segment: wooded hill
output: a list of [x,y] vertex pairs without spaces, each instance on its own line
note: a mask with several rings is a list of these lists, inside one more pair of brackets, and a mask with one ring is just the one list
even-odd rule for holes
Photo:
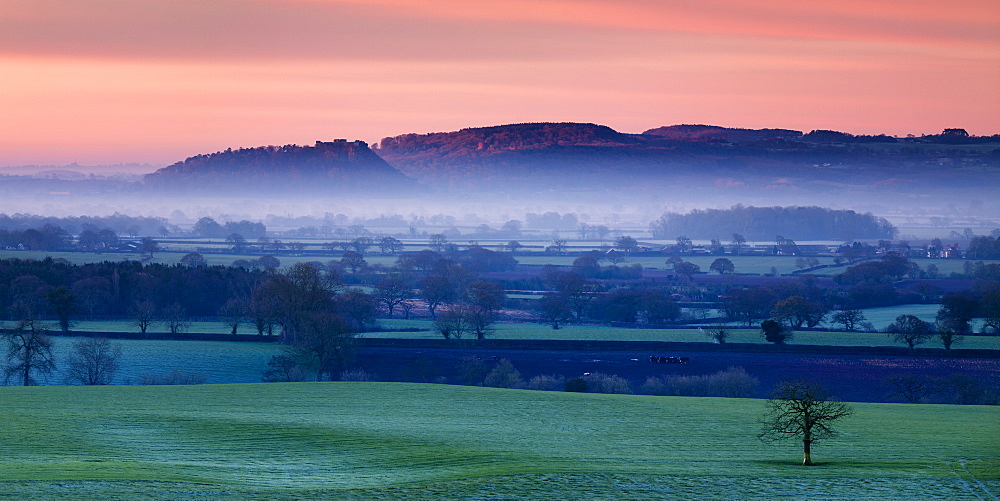
[[746,188],[794,188],[827,192],[852,187],[898,192],[949,187],[979,187],[985,178],[996,178],[1000,172],[1000,136],[972,137],[960,129],[949,129],[940,135],[901,139],[884,135],[858,136],[835,131],[815,130],[808,133],[784,129],[738,129],[700,125],[677,125],[647,130],[642,134],[624,134],[602,125],[574,123],[535,123],[464,129],[456,132],[406,135],[384,138],[376,151],[392,165],[421,182],[437,186],[459,186],[477,188],[521,186],[543,189],[597,186],[604,188],[658,186],[663,187],[693,187],[720,185]]
[[310,192],[341,191],[359,189],[415,189],[415,183],[374,153],[365,142],[338,140],[331,142],[317,141],[314,146],[287,145],[244,148],[194,156],[145,176],[144,181],[149,188],[183,188],[187,190],[222,191],[242,191],[248,189],[306,191]]
[[650,129],[641,134],[620,133],[606,126],[584,123],[529,123],[465,129],[449,132],[388,137],[371,149],[362,141],[317,142],[315,146],[270,146],[232,150],[192,157],[145,176],[145,185],[150,189],[177,188],[206,191],[291,189],[318,192],[350,190],[362,196],[372,190],[383,195],[399,189],[410,195],[419,189],[536,193],[558,190],[719,190],[759,194],[762,189],[824,194],[888,193],[907,197],[916,191],[941,194],[948,190],[981,191],[1000,183],[1000,136],[972,137],[960,129],[948,129],[939,135],[897,139],[886,135],[858,136],[835,131],[815,130],[807,133],[784,129],[738,129],[701,125],[679,125]]

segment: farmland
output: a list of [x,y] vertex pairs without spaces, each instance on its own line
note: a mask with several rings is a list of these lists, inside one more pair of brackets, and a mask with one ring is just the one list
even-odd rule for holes
[[[543,323],[496,323],[495,332],[489,337],[497,339],[515,339],[601,341],[653,341],[676,342],[704,342],[708,339],[703,331],[695,327],[689,328],[654,329],[613,327],[602,325],[563,325],[558,331]],[[806,330],[796,332],[789,345],[853,346],[900,346],[883,333]],[[431,320],[424,319],[380,319],[379,324],[383,329],[417,329],[411,332],[365,332],[359,336],[372,338],[441,339]],[[932,322],[938,305],[903,305],[899,306],[866,310],[865,314],[879,328],[884,328],[898,315],[910,313]],[[83,320],[72,323],[72,331],[82,333],[134,333],[138,330],[129,320],[113,320],[95,321]],[[1000,349],[1000,336],[965,336],[956,347],[968,349]],[[730,330],[729,343],[766,344],[758,329],[736,326]],[[228,334],[231,329],[220,321],[199,320],[190,322],[185,331],[200,334]],[[239,327],[237,334],[256,335],[253,325],[244,324]],[[149,333],[163,333],[167,330],[162,324],[154,323],[150,328]],[[932,340],[922,347],[940,347],[940,342]]]
[[[506,339],[593,341],[650,341],[702,343],[708,340],[704,332],[696,327],[663,329],[627,328],[602,325],[564,325],[554,331],[549,325],[537,323],[509,322],[496,324],[491,338]],[[882,333],[826,331],[797,331],[789,345],[853,346],[901,346]],[[369,338],[442,339],[430,319],[379,319],[380,328],[393,330],[388,332],[365,332],[359,336]],[[932,321],[939,305],[904,305],[895,307],[872,309],[864,312],[878,328],[884,328],[899,314],[913,314]],[[81,320],[73,323],[72,330],[81,333],[135,333],[138,329],[129,320],[107,320],[97,321]],[[955,348],[1000,350],[1000,336],[965,336]],[[229,334],[230,328],[220,321],[199,320],[190,322],[185,332],[201,334]],[[728,343],[767,344],[757,328],[745,328],[738,326],[731,329]],[[238,329],[237,334],[250,335],[258,334],[251,324],[243,324]],[[149,329],[149,333],[163,333],[167,330],[163,324],[155,323]],[[940,341],[932,340],[922,347],[940,348]],[[417,330],[409,332],[396,332],[400,329]]]
[[393,383],[302,383],[175,387],[0,388],[4,461],[0,469],[0,497],[65,498],[286,498],[585,498],[589,499],[838,497],[895,499],[916,498],[985,499],[1000,491],[1000,438],[993,432],[1000,424],[997,407],[855,404],[857,415],[841,425],[841,437],[814,446],[815,468],[798,467],[801,446],[793,442],[767,446],[757,441],[753,416],[761,414],[761,400],[581,394]]
[[[137,384],[147,375],[165,375],[174,371],[203,378],[205,383],[242,383],[259,382],[268,359],[279,352],[281,346],[271,343],[203,341],[121,340],[116,342],[122,346],[121,369],[112,384]],[[64,369],[76,338],[56,337],[53,350],[57,364],[57,371],[45,381],[49,384],[63,384],[63,373],[59,370]]]
[[[896,402],[902,399],[892,396],[893,388],[884,381],[886,377],[907,375],[933,380],[943,380],[956,374],[962,374],[995,393],[1000,386],[1000,360],[993,358],[975,358],[958,355],[947,357],[921,354],[901,355],[797,353],[768,352],[764,353],[705,351],[704,344],[662,353],[645,348],[596,350],[566,345],[559,349],[506,349],[482,347],[473,344],[453,343],[410,348],[398,346],[361,346],[351,368],[365,371],[375,381],[463,382],[463,361],[471,357],[491,363],[501,358],[510,360],[526,382],[537,375],[556,375],[569,379],[589,372],[616,375],[628,380],[633,392],[639,393],[648,377],[701,376],[739,366],[761,383],[751,396],[764,397],[773,384],[788,378],[807,378],[821,382],[842,398],[853,401]],[[207,383],[254,383],[260,381],[269,358],[281,352],[282,346],[276,343],[148,340],[119,340],[122,350],[121,366],[113,384],[138,384],[149,378],[170,376],[174,373]],[[75,338],[54,337],[54,350],[58,370],[40,382],[50,385],[61,385]],[[692,360],[687,364],[652,364],[647,361],[650,354],[686,356]],[[929,396],[928,402],[953,402],[951,394],[942,392]]]
[[[556,330],[547,325],[534,323],[497,323],[495,332],[489,337],[497,339],[569,340],[592,341],[649,341],[702,343],[710,341],[703,331],[696,328],[662,329],[623,328],[600,325],[565,325]],[[882,333],[815,331],[798,331],[787,344],[794,345],[853,346],[901,346]],[[362,337],[378,338],[443,339],[429,320],[383,320],[379,323],[390,328],[405,328],[422,329],[417,332],[363,332]],[[768,344],[761,335],[759,328],[738,328],[732,328],[728,343]],[[966,336],[957,347],[972,349],[1000,349],[1000,336]],[[940,348],[940,342],[931,339],[924,347]]]
[[[153,256],[148,262],[167,264],[177,264],[186,253],[200,250],[208,265],[230,265],[238,259],[256,259],[262,252],[250,255],[230,253],[218,241],[212,242],[191,239],[178,240]],[[43,259],[47,257],[66,260],[75,264],[82,264],[106,261],[141,260],[146,256],[135,253],[114,253],[0,250],[0,259]],[[776,269],[779,274],[789,274],[800,270],[794,256],[769,256],[755,255],[741,256],[725,255],[734,263],[736,273],[755,275],[769,274]],[[545,265],[570,266],[580,253],[602,247],[599,243],[573,248],[575,255],[558,255],[539,252],[548,242],[535,242],[535,247],[527,240],[523,242],[528,250],[513,255],[521,265],[532,267]],[[284,266],[305,262],[339,260],[341,252],[319,255],[307,253],[319,251],[323,240],[307,244],[305,253],[300,255],[284,251],[276,254]],[[959,259],[911,259],[924,270],[932,263],[942,276],[963,272],[966,261]],[[650,256],[638,253],[624,261],[622,265],[640,264],[645,269],[670,269],[663,255]],[[818,262],[829,267],[810,272],[821,277],[843,272],[846,266],[836,266],[832,257],[819,257]],[[706,255],[685,256],[685,260],[699,266],[702,272],[708,273],[710,264],[720,256]],[[370,265],[382,265],[390,268],[396,261],[396,256],[369,254],[365,258]],[[428,248],[426,240],[407,241],[405,251],[416,251]],[[986,264],[998,262],[986,260]]]

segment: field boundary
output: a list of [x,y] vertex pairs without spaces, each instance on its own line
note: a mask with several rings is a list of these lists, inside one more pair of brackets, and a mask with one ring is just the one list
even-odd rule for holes
[[281,335],[266,335],[262,336],[254,334],[202,333],[180,333],[176,334],[156,332],[150,333],[99,331],[71,331],[67,333],[50,331],[48,335],[64,337],[99,337],[111,339],[150,340],[212,341],[245,342],[268,342],[275,343],[281,340]]
[[[749,343],[732,343],[718,344],[706,342],[628,341],[585,340],[491,339],[478,340],[472,339],[455,340],[435,339],[378,338],[358,337],[357,343],[360,347],[441,349],[446,348],[515,350],[584,351],[648,351],[660,354],[672,352],[724,352],[853,355],[959,358],[1000,358],[1000,350],[968,349],[919,348],[912,351],[904,347],[868,346],[784,345]],[[276,343],[281,341],[281,335],[264,336],[243,334],[205,333],[166,333],[100,332],[96,331],[78,332],[71,331],[68,335],[61,333],[51,333],[56,336],[75,337],[103,337],[111,339],[248,342]]]
[[717,344],[705,342],[625,341],[491,339],[480,340],[411,339],[393,338],[359,338],[359,346],[387,348],[469,348],[510,350],[587,351],[648,351],[660,354],[672,352],[731,352],[848,355],[953,357],[958,358],[1000,358],[1000,350],[960,349],[947,350],[934,348],[919,349],[912,351],[902,347],[840,346],[810,345],[780,345],[745,343],[735,343]]

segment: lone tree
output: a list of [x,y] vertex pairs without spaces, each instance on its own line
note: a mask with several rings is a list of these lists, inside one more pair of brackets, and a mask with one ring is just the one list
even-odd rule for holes
[[180,304],[175,302],[163,309],[162,314],[164,323],[172,335],[176,335],[184,332],[189,327],[190,323],[188,319],[187,311]]
[[866,318],[861,310],[850,308],[834,312],[831,317],[831,321],[834,323],[842,324],[845,330],[852,331],[865,322]]
[[674,272],[682,278],[686,282],[690,282],[692,276],[700,271],[700,267],[696,264],[684,261],[674,264]]
[[722,324],[719,324],[706,331],[703,331],[707,337],[709,337],[715,344],[725,344],[731,333],[728,327]]
[[779,345],[782,345],[793,337],[793,331],[780,323],[772,319],[763,321],[760,325],[762,334],[766,341]]
[[916,346],[924,342],[932,336],[932,327],[930,323],[924,321],[913,315],[899,315],[892,324],[889,325],[887,329],[889,335],[894,341],[906,343],[910,350],[914,350]]
[[835,432],[832,428],[833,423],[853,414],[853,408],[831,397],[825,388],[814,382],[802,380],[788,380],[781,382],[774,388],[766,405],[767,410],[761,422],[763,426],[759,438],[765,441],[774,441],[792,438],[801,438],[803,442],[803,466],[812,466],[811,453],[811,446],[814,441],[834,436]]
[[710,270],[719,274],[720,275],[732,275],[735,271],[735,267],[734,263],[730,260],[726,258],[716,258],[711,264],[709,268]]
[[83,338],[74,344],[73,351],[68,360],[68,372],[66,376],[66,382],[73,384],[92,385],[110,385],[120,365],[119,361],[122,356],[122,349],[120,343],[112,343],[106,338]]
[[413,290],[403,279],[396,277],[387,277],[375,284],[373,292],[374,296],[385,308],[391,318],[396,307],[413,296]]
[[79,308],[79,302],[74,294],[65,286],[60,286],[45,293],[45,296],[49,304],[51,311],[55,314],[58,319],[59,327],[64,334],[68,333],[71,323],[70,315],[76,313]]
[[50,337],[46,335],[44,327],[37,321],[33,319],[22,319],[14,328],[7,330],[4,334],[7,341],[7,363],[4,369],[6,381],[16,380],[25,386],[31,386],[37,384],[33,376],[34,373],[49,374],[56,368],[52,351],[53,343]]
[[132,324],[139,328],[141,333],[145,334],[150,325],[155,321],[156,306],[152,301],[148,300],[137,301],[133,303],[129,310],[129,314]]
[[638,248],[638,243],[632,236],[623,235],[617,239],[614,246],[623,252],[628,256]]
[[569,321],[573,318],[573,313],[568,304],[561,298],[557,296],[550,296],[543,298],[539,306],[540,318],[550,324],[553,330],[558,330],[561,323],[565,323]]
[[153,257],[154,253],[160,250],[159,242],[148,236],[142,238],[136,250],[141,254],[148,254],[150,259]]
[[296,339],[289,352],[302,366],[314,368],[316,372],[316,381],[332,381],[336,375],[353,359],[355,347],[354,342],[354,334],[345,320],[338,315],[326,312],[314,312],[305,319]]

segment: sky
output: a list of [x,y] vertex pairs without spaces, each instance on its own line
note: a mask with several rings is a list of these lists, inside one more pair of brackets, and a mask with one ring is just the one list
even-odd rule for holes
[[590,122],[632,133],[670,124],[705,124],[750,128],[832,129],[858,134],[931,134],[957,126],[981,136],[1000,132],[1000,0],[817,0],[748,2],[739,0],[269,0],[0,0],[0,166],[144,163],[163,165],[231,147],[311,143],[338,138],[376,142],[387,136],[526,122]]

